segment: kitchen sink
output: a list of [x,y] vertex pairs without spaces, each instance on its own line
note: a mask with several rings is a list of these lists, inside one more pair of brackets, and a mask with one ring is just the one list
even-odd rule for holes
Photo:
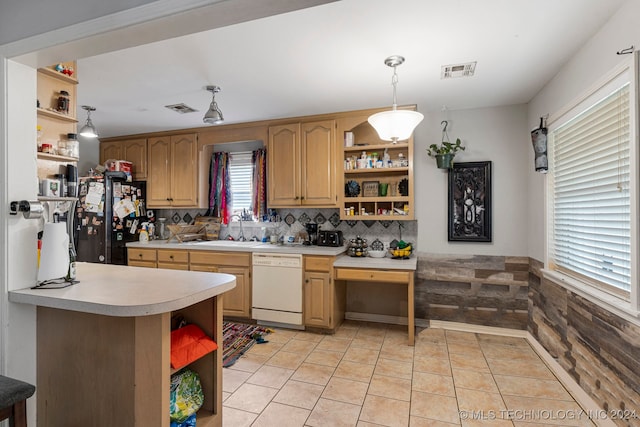
[[241,241],[219,240],[214,240],[212,241],[206,241],[192,242],[192,244],[200,246],[210,246],[231,247],[252,247],[262,243],[258,242],[252,241]]

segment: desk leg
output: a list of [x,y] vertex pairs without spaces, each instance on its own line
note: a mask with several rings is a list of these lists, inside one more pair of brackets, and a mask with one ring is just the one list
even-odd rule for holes
[[413,346],[415,342],[415,317],[414,284],[414,274],[409,274],[408,293],[408,345]]

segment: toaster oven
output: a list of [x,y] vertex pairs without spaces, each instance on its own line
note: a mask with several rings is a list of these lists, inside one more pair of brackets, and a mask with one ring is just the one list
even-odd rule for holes
[[342,231],[337,230],[333,231],[321,230],[318,233],[317,245],[320,246],[339,247],[343,245],[343,236]]

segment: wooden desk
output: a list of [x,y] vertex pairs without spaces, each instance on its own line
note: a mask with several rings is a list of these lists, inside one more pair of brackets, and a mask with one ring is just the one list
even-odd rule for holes
[[373,258],[355,258],[347,256],[342,256],[335,261],[334,266],[335,279],[347,281],[379,282],[405,284],[407,285],[408,300],[408,345],[413,346],[415,342],[415,326],[414,275],[417,263],[416,259],[402,260],[395,260],[388,258],[377,259]]

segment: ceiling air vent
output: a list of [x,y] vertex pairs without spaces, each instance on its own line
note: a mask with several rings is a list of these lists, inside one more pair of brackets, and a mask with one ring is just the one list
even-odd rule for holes
[[173,111],[183,114],[195,112],[198,111],[188,106],[183,103],[178,103],[180,104],[166,105],[165,107]]
[[446,79],[460,77],[470,77],[474,75],[475,70],[477,61],[461,64],[454,64],[450,65],[442,66],[441,73],[441,79]]

